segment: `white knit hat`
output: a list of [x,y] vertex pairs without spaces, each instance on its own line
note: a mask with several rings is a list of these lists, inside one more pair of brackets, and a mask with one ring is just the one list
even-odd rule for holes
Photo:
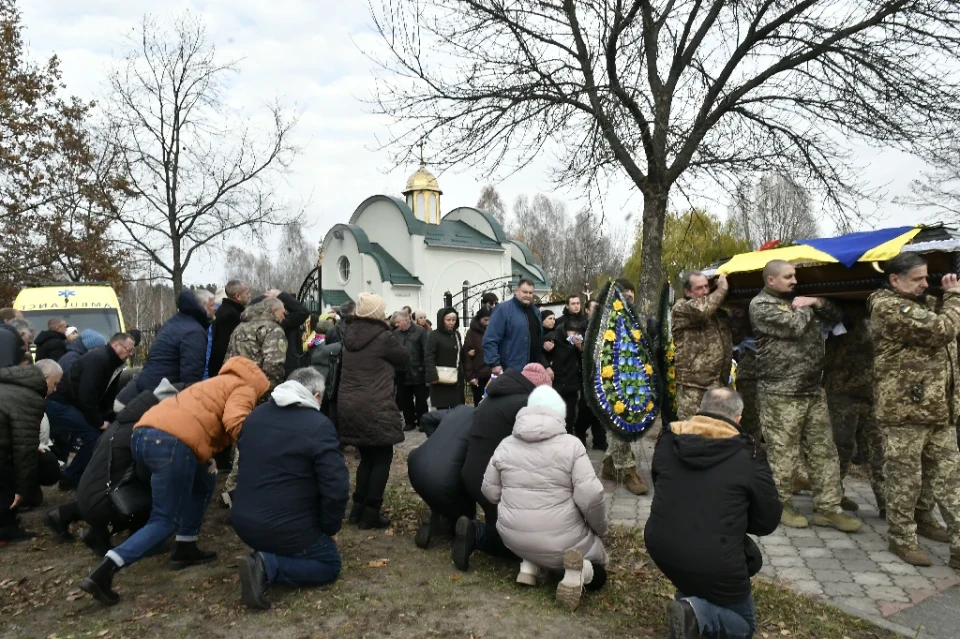
[[385,309],[386,311],[386,304],[384,298],[372,293],[359,293],[356,306],[355,316],[380,320],[386,320]]
[[538,386],[530,395],[528,399],[527,406],[532,407],[538,406],[550,409],[565,417],[566,413],[566,405],[561,395],[550,386]]

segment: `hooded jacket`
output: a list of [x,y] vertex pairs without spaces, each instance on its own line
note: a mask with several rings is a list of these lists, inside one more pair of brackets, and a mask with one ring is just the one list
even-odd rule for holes
[[213,325],[213,331],[208,368],[210,377],[217,375],[225,360],[231,336],[236,328],[240,325],[245,306],[229,298],[224,297],[219,308],[216,310]]
[[241,357],[228,359],[218,376],[192,385],[174,397],[168,398],[145,413],[135,428],[147,426],[163,431],[175,437],[188,446],[195,454],[199,463],[206,463],[214,454],[235,443],[244,420],[270,386],[268,380],[254,362]]
[[80,337],[66,344],[65,353],[58,362],[63,372],[65,377],[73,365],[81,357],[88,352]]
[[666,427],[657,442],[653,458],[652,473],[655,488],[651,512],[645,527],[645,539],[648,552],[658,567],[684,596],[698,596],[720,606],[743,601],[751,593],[750,578],[762,566],[759,551],[746,534],[770,535],[779,525],[782,508],[765,451],[731,421],[700,413],[687,422],[675,422]]
[[333,536],[340,530],[349,496],[349,475],[334,426],[321,412],[318,402],[303,385],[295,381],[286,381],[274,390],[270,400],[256,408],[245,420],[237,444],[243,464],[239,472],[234,505],[230,513],[230,520],[239,537],[253,549],[289,557],[312,546],[324,535]]
[[272,389],[284,381],[286,374],[286,359],[289,346],[286,336],[271,308],[266,304],[259,302],[248,305],[241,315],[242,320],[241,325],[234,330],[230,338],[227,353],[227,359],[239,356],[253,361],[264,373]]
[[426,366],[425,359],[428,336],[426,330],[411,321],[409,328],[405,331],[398,328],[394,332],[398,342],[407,350],[409,358],[403,379],[404,385],[421,385],[425,383]]
[[67,344],[65,335],[59,331],[49,330],[44,330],[37,335],[34,341],[36,346],[35,361],[39,361],[43,359],[49,359],[55,361],[59,361],[66,352]]
[[463,344],[462,358],[464,377],[467,381],[474,379],[478,380],[480,387],[484,387],[491,376],[491,368],[484,362],[483,339],[487,327],[481,323],[482,317],[490,317],[489,311],[483,316],[479,313],[472,319]]
[[484,335],[483,344],[485,363],[491,367],[501,366],[504,370],[511,368],[522,370],[524,366],[532,361],[540,361],[539,357],[531,361],[531,316],[536,318],[536,345],[542,344],[542,328],[539,309],[533,305],[526,307],[515,296],[496,307],[491,314],[491,320]]
[[[56,390],[49,399],[76,407],[83,415],[90,426],[99,430],[103,424],[103,414],[110,413],[118,391],[120,374],[126,366],[110,344],[91,349],[79,358],[64,374]],[[79,338],[70,344],[79,342]]]
[[[15,480],[15,493],[26,497],[34,491],[37,485],[38,447],[41,422],[44,416],[47,382],[41,370],[33,365],[8,367],[0,369],[0,468],[13,468]],[[10,504],[3,504],[5,509]]]
[[26,350],[23,340],[19,333],[12,327],[0,320],[0,368],[19,365],[25,356]]
[[403,441],[403,420],[396,402],[395,383],[397,371],[406,369],[408,354],[384,321],[352,316],[345,320],[341,356],[341,370],[337,395],[339,424],[342,444],[358,446],[391,446]]
[[302,327],[309,317],[309,310],[291,293],[282,292],[277,296],[284,305],[287,314],[281,324],[281,328],[286,336],[288,343],[285,362],[285,375],[288,375],[300,367],[300,358],[303,354]]
[[563,569],[564,551],[574,547],[581,551],[585,560],[606,565],[607,556],[600,538],[607,533],[608,526],[604,501],[604,489],[593,468],[584,446],[575,436],[566,434],[565,415],[544,406],[524,407],[518,414],[512,437],[503,439],[485,471],[482,492],[490,502],[498,505],[497,529],[504,544],[517,556],[549,569]]
[[875,413],[878,422],[906,425],[937,425],[953,427],[957,420],[960,395],[957,362],[957,338],[960,333],[960,293],[945,292],[941,310],[937,313],[933,298],[907,296],[890,289],[880,289],[867,298],[870,315],[870,330],[874,343]]
[[207,313],[190,290],[182,290],[178,297],[177,304],[178,312],[161,327],[151,348],[142,371],[136,379],[137,391],[154,390],[162,379],[166,378],[169,382],[189,384],[202,381],[205,363],[209,321]]
[[[464,395],[463,372],[460,366],[460,356],[462,345],[459,329],[459,317],[452,331],[446,329],[442,319],[449,314],[457,315],[457,311],[452,307],[444,307],[437,312],[437,325],[427,338],[425,361],[426,365],[426,381],[430,386],[430,402],[435,409],[444,409],[465,403]],[[457,384],[437,384],[439,377],[437,366],[457,368]]]
[[501,441],[512,434],[518,412],[525,407],[529,396],[536,387],[520,371],[511,369],[490,382],[486,389],[487,394],[477,407],[469,434],[466,454],[461,472],[461,477],[469,494],[477,503],[487,507],[491,505],[484,496],[482,490],[483,477],[489,462]]

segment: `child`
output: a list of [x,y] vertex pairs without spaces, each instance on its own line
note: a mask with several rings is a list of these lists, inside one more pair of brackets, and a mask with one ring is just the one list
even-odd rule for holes
[[582,381],[581,366],[584,325],[572,318],[556,330],[544,337],[553,341],[554,347],[547,355],[547,359],[554,374],[553,387],[562,397],[566,406],[566,430],[568,434],[574,434],[580,390]]
[[530,395],[526,407],[519,411],[511,436],[501,442],[487,468],[481,492],[494,504],[499,504],[497,528],[504,544],[523,561],[516,582],[535,586],[540,568],[566,572],[557,590],[557,602],[571,610],[578,606],[583,587],[595,591],[605,584],[607,556],[600,537],[608,530],[603,488],[594,471],[583,444],[574,436],[566,434],[565,423],[566,407],[562,397],[550,386],[539,386]]

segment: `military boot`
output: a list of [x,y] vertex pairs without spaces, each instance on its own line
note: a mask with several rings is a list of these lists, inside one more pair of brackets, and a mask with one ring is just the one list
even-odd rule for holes
[[855,512],[859,510],[859,505],[849,497],[843,496],[840,505],[843,511],[848,511]]
[[783,509],[780,521],[782,525],[793,528],[805,528],[809,527],[809,522],[806,517],[795,511],[791,505],[785,505]]
[[601,479],[612,480],[616,480],[617,476],[612,457],[608,456],[603,459],[601,467]]
[[924,517],[916,517],[916,524],[917,528],[916,531],[917,535],[927,538],[931,540],[943,543],[949,543],[950,539],[947,531],[931,513]]
[[[926,567],[932,565],[932,560],[926,553],[917,546],[912,548],[901,546],[890,540],[888,547],[889,551],[901,559],[908,564],[915,566]],[[953,556],[951,556],[951,566],[953,566]]]
[[825,513],[815,512],[813,518],[812,523],[816,526],[831,527],[841,531],[851,533],[859,531],[862,525],[862,521],[855,517],[850,516],[843,513]]
[[628,491],[635,495],[643,495],[648,493],[649,489],[642,477],[636,469],[637,468],[631,468],[630,470],[626,471],[624,484]]

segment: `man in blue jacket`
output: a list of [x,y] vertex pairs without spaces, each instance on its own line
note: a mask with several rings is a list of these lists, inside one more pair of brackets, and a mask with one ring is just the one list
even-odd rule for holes
[[484,362],[491,368],[493,374],[498,376],[508,369],[522,370],[528,363],[542,363],[542,328],[539,310],[533,305],[534,285],[531,280],[524,278],[519,281],[513,298],[495,307],[483,339]]
[[325,387],[324,377],[311,367],[295,371],[272,392],[271,399],[250,413],[243,425],[237,445],[244,463],[240,469],[230,519],[237,535],[255,551],[239,563],[243,603],[254,609],[266,609],[271,606],[265,596],[268,583],[279,583],[296,586],[320,585],[335,581],[341,570],[341,559],[335,538],[342,525],[349,496],[349,476],[334,426],[319,410]]

